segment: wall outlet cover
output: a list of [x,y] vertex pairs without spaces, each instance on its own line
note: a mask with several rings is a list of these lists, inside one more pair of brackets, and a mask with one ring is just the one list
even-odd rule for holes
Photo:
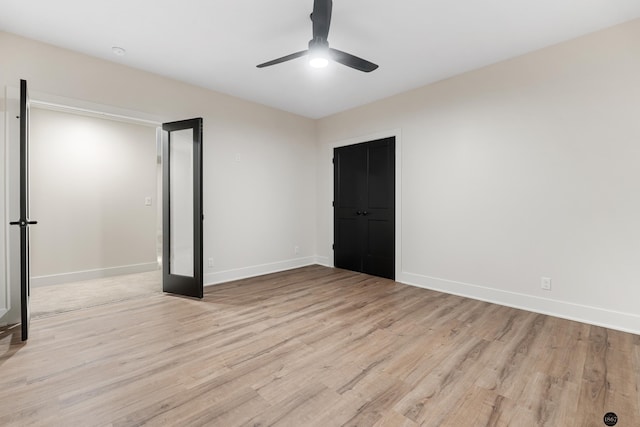
[[541,277],[541,288],[544,290],[551,290],[551,278],[547,277]]

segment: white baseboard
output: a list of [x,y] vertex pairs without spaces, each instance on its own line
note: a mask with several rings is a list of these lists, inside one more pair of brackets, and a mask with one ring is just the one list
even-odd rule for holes
[[[488,287],[406,272],[401,272],[396,279],[400,283],[520,309],[636,334],[640,334],[640,316],[636,314],[621,312],[524,294],[506,291]],[[334,267],[329,257],[312,256],[205,274],[204,279],[205,287],[218,284],[317,264],[329,267]],[[140,264],[35,277],[31,277],[31,285],[34,287],[116,276],[158,270],[158,264],[155,262]],[[0,308],[0,318],[5,314]]]
[[111,277],[121,275],[132,274],[153,271],[159,269],[158,262],[145,263],[108,268],[80,271],[43,276],[32,277],[30,282],[32,287],[48,286],[57,284]]
[[227,270],[213,273],[205,274],[204,279],[205,286],[209,286],[236,280],[259,276],[288,270],[306,266],[316,264],[316,257],[306,257],[277,262],[252,266],[236,269]]
[[634,314],[614,311],[596,307],[577,304],[551,299],[510,292],[497,289],[405,272],[395,279],[404,284],[461,296],[506,306],[566,319],[636,334],[640,334],[640,316]]
[[332,260],[328,257],[322,256],[316,256],[315,259],[315,264],[321,265],[326,267],[330,267],[333,268],[334,264]]

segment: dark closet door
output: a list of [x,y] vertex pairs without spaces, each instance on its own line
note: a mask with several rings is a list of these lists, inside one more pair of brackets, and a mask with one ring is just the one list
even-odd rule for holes
[[337,267],[388,278],[395,279],[395,138],[391,137],[374,141],[334,149],[334,265]]
[[203,251],[202,224],[203,219],[202,200],[202,146],[203,124],[202,118],[191,119],[163,124],[163,291],[180,295],[203,298]]

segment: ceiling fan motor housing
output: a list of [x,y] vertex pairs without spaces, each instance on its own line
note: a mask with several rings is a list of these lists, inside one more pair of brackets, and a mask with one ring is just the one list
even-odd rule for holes
[[315,38],[311,40],[310,39],[308,46],[310,51],[315,50],[328,50],[329,46],[328,42],[326,39],[324,40],[320,38]]

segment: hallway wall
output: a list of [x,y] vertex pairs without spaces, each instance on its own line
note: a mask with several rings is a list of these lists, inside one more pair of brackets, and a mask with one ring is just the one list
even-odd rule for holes
[[[39,221],[31,231],[32,285],[62,283],[94,276],[104,276],[157,269],[156,248],[157,212],[157,156],[155,127],[32,107],[30,124],[31,194],[31,216]],[[152,204],[145,206],[147,196]]]

